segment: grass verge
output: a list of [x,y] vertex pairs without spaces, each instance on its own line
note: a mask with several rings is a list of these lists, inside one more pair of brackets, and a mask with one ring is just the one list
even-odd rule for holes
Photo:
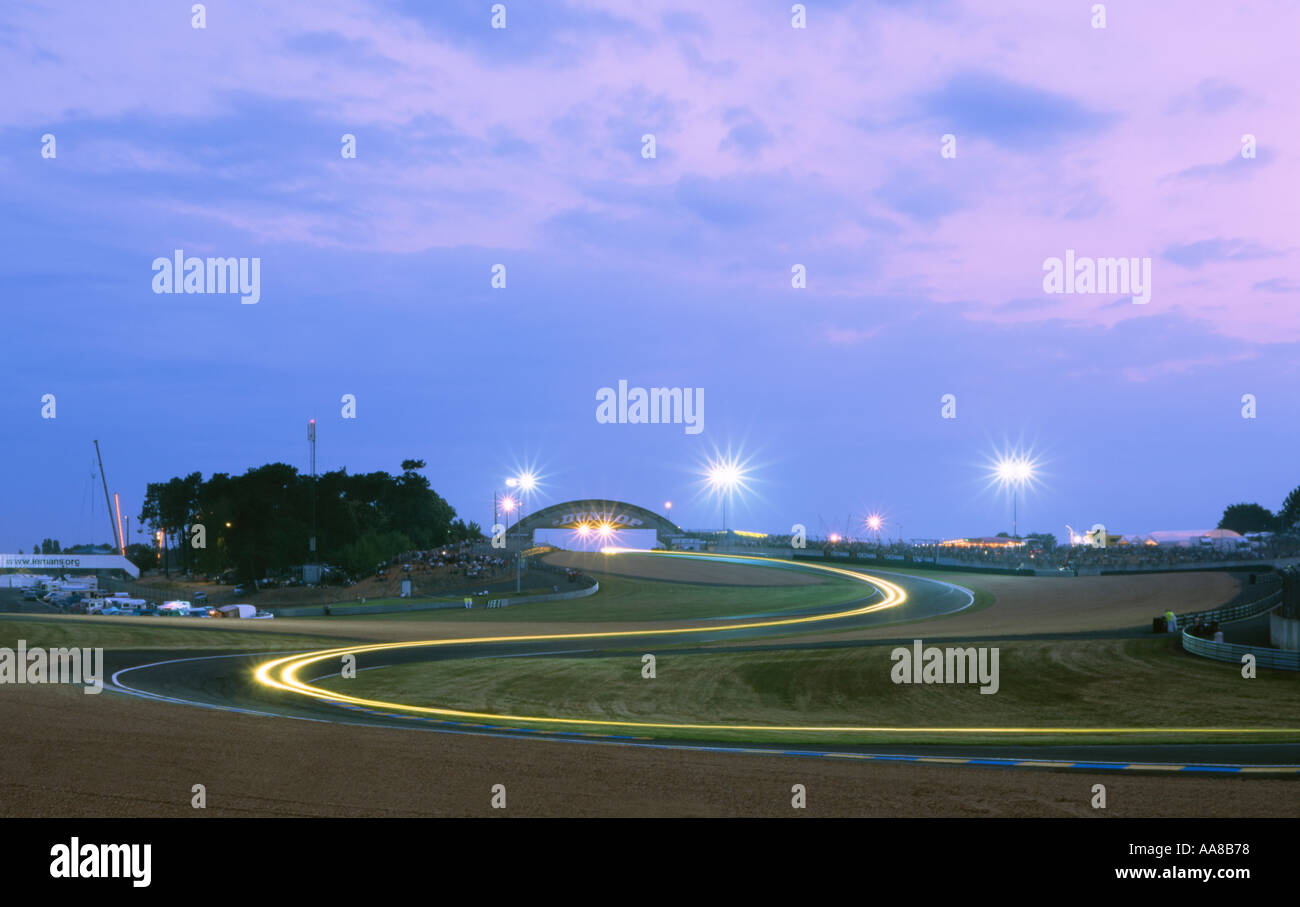
[[14,648],[20,638],[30,647],[84,647],[114,649],[227,649],[249,651],[270,651],[303,648],[325,648],[340,645],[340,639],[328,637],[221,629],[219,621],[194,618],[170,618],[168,626],[127,616],[95,620],[75,618],[0,615],[0,646]]
[[1198,730],[1177,735],[972,733],[956,735],[916,731],[831,733],[776,730],[694,730],[560,725],[558,729],[664,738],[766,743],[1067,743],[1295,742],[1300,740],[1300,686],[1288,672],[1266,672],[1246,681],[1235,667],[1186,656],[1162,638],[999,643],[999,691],[982,695],[977,684],[894,684],[891,679],[891,645],[813,650],[660,654],[655,679],[641,678],[641,652],[591,657],[461,660],[397,666],[362,672],[354,679],[329,678],[319,684],[358,697],[495,714],[721,725],[1009,728],[1288,728],[1292,733],[1249,738]]
[[479,602],[473,609],[454,608],[438,610],[393,612],[388,614],[342,615],[323,619],[334,621],[357,620],[442,620],[495,622],[533,620],[580,623],[666,621],[736,617],[842,604],[870,595],[871,589],[859,582],[832,576],[824,582],[795,586],[703,586],[594,573],[601,589],[591,596],[563,601],[528,603],[498,609],[484,609]]

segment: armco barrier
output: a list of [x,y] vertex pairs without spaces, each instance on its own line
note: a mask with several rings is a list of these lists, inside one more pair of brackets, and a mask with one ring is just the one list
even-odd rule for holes
[[1285,670],[1300,671],[1300,651],[1292,651],[1255,646],[1210,641],[1192,635],[1185,630],[1182,635],[1183,649],[1189,653],[1221,661],[1240,664],[1242,656],[1248,653],[1254,655],[1258,666]]
[[[455,609],[465,609],[462,601],[419,602],[413,599],[402,604],[329,605],[329,615],[334,616],[368,614],[399,613],[432,610]],[[599,583],[594,581],[592,586],[574,591],[507,598],[492,600],[500,602],[496,607],[575,599],[591,595],[599,591]],[[269,609],[276,617],[286,618],[324,615],[326,606],[316,606],[275,608]]]
[[1189,627],[1198,616],[1206,624],[1216,621],[1224,623],[1252,618],[1269,611],[1281,604],[1283,594],[1281,589],[1253,601],[1220,607],[1215,609],[1176,615],[1178,627]]
[[1178,616],[1179,626],[1182,627],[1182,644],[1185,652],[1225,662],[1240,663],[1242,656],[1248,653],[1254,656],[1258,666],[1285,670],[1300,671],[1300,652],[1208,640],[1192,635],[1189,631],[1192,621],[1199,616],[1205,625],[1217,620],[1221,624],[1253,618],[1272,610],[1282,603],[1282,591],[1278,590],[1255,601]]

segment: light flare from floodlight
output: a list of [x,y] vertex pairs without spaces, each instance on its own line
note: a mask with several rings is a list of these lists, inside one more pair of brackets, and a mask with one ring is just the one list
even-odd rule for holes
[[717,454],[706,462],[702,475],[704,483],[708,490],[716,495],[730,497],[739,492],[748,491],[750,474],[747,462],[728,452],[727,454]]
[[1039,483],[1041,471],[1039,460],[1031,451],[1016,449],[998,453],[990,460],[988,469],[989,483],[1002,491],[1015,490],[1023,490],[1036,487]]
[[572,528],[574,539],[580,550],[604,550],[611,547],[622,547],[618,524],[606,520],[596,522],[582,521]]
[[1031,448],[1017,447],[1003,450],[993,455],[988,463],[988,481],[990,486],[1010,495],[1012,507],[1012,537],[1019,538],[1018,517],[1021,499],[1030,491],[1038,488],[1042,473],[1040,461]]
[[697,464],[698,486],[701,493],[721,506],[722,528],[725,533],[729,528],[728,513],[738,501],[744,502],[754,490],[750,485],[753,478],[751,460],[741,452],[733,452],[733,448],[728,447],[725,453],[715,447],[712,456]]
[[504,481],[505,486],[513,492],[521,508],[529,506],[535,494],[544,496],[545,478],[536,464],[532,462],[521,462],[516,459],[514,468],[510,471]]

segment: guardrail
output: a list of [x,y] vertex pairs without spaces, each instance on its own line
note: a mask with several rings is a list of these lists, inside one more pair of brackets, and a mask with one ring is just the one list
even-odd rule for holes
[[1285,670],[1300,671],[1300,652],[1263,647],[1212,641],[1193,636],[1185,630],[1182,635],[1182,644],[1186,652],[1215,660],[1226,662],[1240,663],[1243,655],[1252,653],[1258,666]]
[[1283,602],[1283,591],[1280,589],[1257,600],[1200,612],[1193,612],[1178,618],[1184,628],[1181,633],[1183,650],[1189,653],[1224,662],[1240,663],[1243,655],[1250,654],[1254,656],[1257,666],[1285,670],[1300,671],[1300,651],[1294,651],[1208,640],[1191,634],[1189,630],[1191,622],[1199,616],[1205,624],[1216,621],[1222,624],[1244,620],[1259,616],[1278,607]]
[[1199,616],[1205,624],[1217,620],[1220,624],[1255,617],[1272,609],[1282,602],[1283,590],[1279,589],[1252,602],[1246,602],[1198,612],[1191,612],[1177,616],[1178,626],[1188,626]]

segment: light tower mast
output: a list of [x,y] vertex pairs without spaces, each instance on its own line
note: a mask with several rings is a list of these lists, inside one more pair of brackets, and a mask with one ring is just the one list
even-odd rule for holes
[[[317,562],[317,549],[316,478],[316,423],[314,417],[308,421],[308,439],[310,443],[310,466],[312,482],[311,487],[311,512],[312,516],[311,535],[309,539],[309,549],[311,566],[315,566]],[[319,582],[318,571],[313,570],[313,582]]]

